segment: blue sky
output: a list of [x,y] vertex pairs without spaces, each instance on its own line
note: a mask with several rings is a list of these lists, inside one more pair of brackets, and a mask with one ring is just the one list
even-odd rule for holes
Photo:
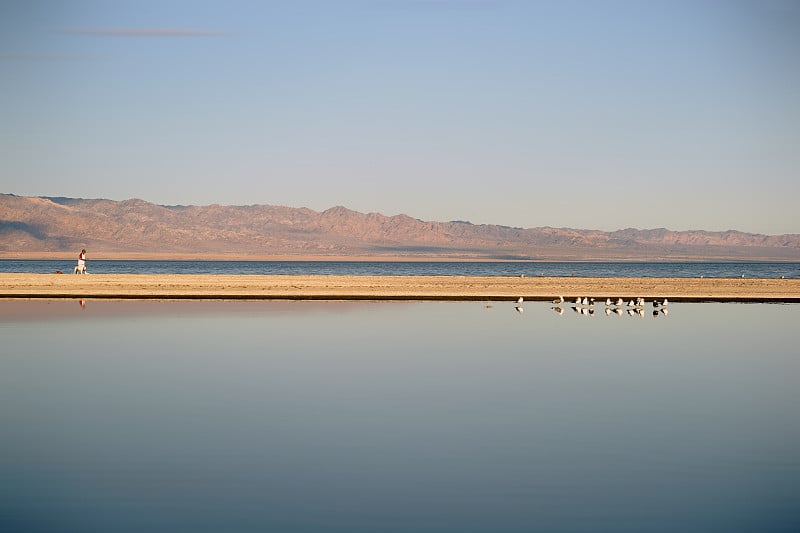
[[139,198],[162,204],[273,204],[322,210],[339,204],[362,212],[403,213],[426,220],[461,220],[526,227],[732,229],[772,234],[800,232],[800,55],[800,3],[788,1],[654,1],[374,0],[266,2],[252,1],[21,1],[0,2],[0,193],[122,199]]

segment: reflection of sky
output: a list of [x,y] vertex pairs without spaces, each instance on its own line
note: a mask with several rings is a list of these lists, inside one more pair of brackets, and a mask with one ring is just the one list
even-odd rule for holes
[[487,310],[482,303],[202,302],[88,302],[84,310],[74,302],[0,302],[0,311],[40,306],[44,319],[0,319],[5,355],[0,356],[0,422],[5,430],[0,455],[0,524],[35,526],[71,525],[82,530],[116,529],[273,528],[292,531],[333,530],[497,531],[526,529],[534,524],[545,529],[668,530],[721,530],[798,525],[795,486],[800,474],[800,426],[794,411],[800,396],[800,358],[793,349],[799,305],[671,304],[669,317],[644,317],[555,315],[547,303],[526,303],[524,315],[504,301]]

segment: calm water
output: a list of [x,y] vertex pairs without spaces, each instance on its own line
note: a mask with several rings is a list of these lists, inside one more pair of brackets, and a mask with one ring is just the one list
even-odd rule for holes
[[0,301],[0,428],[0,531],[223,531],[340,532],[407,531],[437,532],[574,531],[797,531],[800,527],[800,354],[796,346],[800,304],[671,304],[668,316],[648,309],[640,316],[557,314],[545,303],[528,303],[521,315],[511,304],[335,302],[152,302]]
[[[289,261],[125,261],[91,260],[87,263],[91,273],[214,274],[298,274],[373,275],[532,276],[627,277],[725,277],[772,278],[800,278],[800,263],[772,262],[556,262],[445,262]],[[72,272],[77,261],[66,260],[0,260],[0,272],[52,273],[56,270]]]

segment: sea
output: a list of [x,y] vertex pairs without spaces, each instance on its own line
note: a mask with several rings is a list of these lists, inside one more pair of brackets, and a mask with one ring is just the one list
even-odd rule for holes
[[[505,261],[501,262],[407,261],[208,261],[112,260],[91,260],[86,263],[91,274],[207,274],[236,275],[337,275],[360,276],[534,276],[580,277],[691,278],[800,278],[800,262],[561,262],[541,262]],[[58,270],[67,273],[73,270],[75,263],[69,260],[16,260],[0,259],[0,273],[52,273]]]

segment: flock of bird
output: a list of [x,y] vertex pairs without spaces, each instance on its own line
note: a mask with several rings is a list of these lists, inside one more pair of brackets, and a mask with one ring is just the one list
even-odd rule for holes
[[[629,316],[644,316],[646,303],[644,297],[639,297],[626,300],[618,297],[615,301],[610,298],[606,298],[605,302],[604,313],[608,316],[612,314],[621,315],[626,312]],[[595,307],[596,300],[592,297],[575,297],[571,307],[574,312],[580,315],[584,315],[593,316],[595,312]],[[669,303],[667,297],[660,300],[654,298],[651,303],[653,308],[653,315],[656,316],[660,313],[664,315],[668,314],[667,307]],[[556,305],[550,308],[561,316],[564,311],[562,306],[567,302],[563,296],[559,296],[551,302]],[[518,313],[523,313],[524,309],[523,305],[524,301],[524,297],[520,297],[516,300],[515,309]]]

